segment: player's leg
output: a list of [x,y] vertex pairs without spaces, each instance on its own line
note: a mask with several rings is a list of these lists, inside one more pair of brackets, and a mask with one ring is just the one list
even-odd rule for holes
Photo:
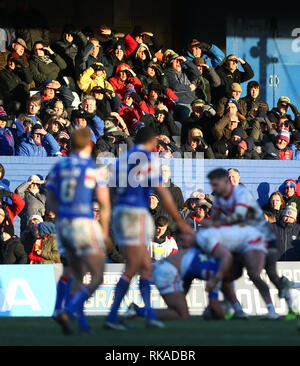
[[265,266],[265,258],[266,256],[264,251],[260,250],[247,250],[244,254],[244,263],[248,274],[250,279],[257,288],[265,303],[267,307],[268,313],[266,318],[274,319],[278,318],[278,314],[276,314],[274,306],[272,302],[268,285],[262,280],[261,276],[261,272]]
[[189,318],[189,312],[184,292],[179,291],[175,291],[175,292],[162,295],[163,298],[165,302],[168,307],[167,309],[155,309],[156,314],[158,318],[158,319],[165,320],[188,320]]
[[142,260],[142,256],[144,252],[142,246],[137,246],[128,245],[120,247],[122,253],[125,257],[126,264],[124,273],[123,273],[118,282],[115,289],[115,295],[113,303],[111,307],[110,312],[106,318],[105,327],[108,328],[120,330],[124,330],[125,329],[124,325],[118,324],[118,311],[121,303],[128,290],[131,281],[135,274],[139,272],[141,267]]

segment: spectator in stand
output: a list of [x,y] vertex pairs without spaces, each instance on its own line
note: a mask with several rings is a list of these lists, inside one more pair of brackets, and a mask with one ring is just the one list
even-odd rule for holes
[[205,203],[201,203],[198,201],[195,206],[192,213],[186,220],[186,221],[192,228],[196,233],[199,229],[200,229],[202,225],[201,223],[203,219],[207,218],[207,214],[209,209],[207,205]]
[[25,202],[18,194],[5,189],[0,189],[0,212],[1,210],[0,219],[0,225],[4,225],[5,224],[14,226],[14,218],[21,213],[25,205]]
[[[41,108],[42,101],[39,94],[34,94],[27,99],[26,106],[26,110],[24,114],[25,117],[28,117],[32,119],[34,123],[40,123],[41,125],[41,121],[38,115]],[[23,115],[21,115],[17,118],[22,119]]]
[[91,95],[87,95],[82,98],[82,108],[86,113],[86,115],[88,119],[88,124],[91,126],[95,126],[93,130],[96,130],[94,131],[96,138],[104,134],[104,122],[96,113],[97,107],[96,103],[96,99],[92,96]]
[[4,107],[0,106],[0,156],[10,156],[15,155],[15,144],[13,135],[11,131],[7,126],[7,114],[3,108]]
[[142,74],[146,72],[149,63],[152,59],[152,55],[147,44],[143,43],[139,43],[135,51],[131,54],[131,58],[133,66],[134,71],[138,74]]
[[246,116],[247,112],[247,106],[246,102],[242,99],[240,98],[242,91],[241,85],[237,83],[232,83],[230,87],[230,92],[228,95],[228,97],[226,96],[223,97],[217,102],[216,109],[217,114],[221,117],[224,115],[226,108],[227,105],[229,100],[232,99],[236,100],[238,103],[238,113],[239,117],[244,116]]
[[247,85],[247,94],[244,98],[240,99],[245,102],[247,111],[246,116],[248,116],[249,112],[255,108],[256,108],[261,112],[265,114],[269,111],[269,107],[266,101],[262,100],[260,97],[261,86],[260,86],[259,82],[255,81],[249,81]]
[[21,217],[21,233],[25,230],[28,223],[30,217],[34,215],[38,215],[42,217],[45,215],[45,204],[46,200],[45,185],[45,181],[36,175],[33,175],[28,178],[27,182],[23,183],[16,188],[16,192],[25,202],[25,206],[22,212]]
[[96,63],[101,63],[103,66],[108,79],[111,77],[113,72],[113,67],[106,56],[103,49],[100,44],[98,39],[91,37],[88,41],[85,47],[77,54],[75,64],[75,68],[76,80],[79,76],[81,74],[92,65]]
[[63,58],[67,65],[67,67],[64,71],[64,76],[68,76],[73,78],[74,80],[76,79],[75,72],[75,63],[76,57],[79,51],[83,49],[87,44],[87,40],[85,36],[82,32],[77,30],[71,25],[66,25],[63,29],[61,39],[57,41],[52,45],[52,49]]
[[293,153],[293,160],[300,160],[300,131],[296,131],[298,132],[294,132],[292,137],[293,145],[292,143]]
[[[291,103],[290,98],[286,96],[282,96],[278,99],[277,106],[278,107],[275,107],[271,110],[268,112],[268,116],[269,120],[277,125],[280,119],[280,118],[284,117],[288,119],[291,126],[291,130],[300,130],[300,114],[296,106],[292,104]],[[292,111],[294,115],[294,120],[290,114],[287,114],[289,107]]]
[[228,168],[228,177],[230,181],[233,186],[236,186],[240,184],[240,173],[238,169],[234,168],[230,168],[229,170]]
[[192,102],[191,106],[192,108],[192,112],[187,120],[183,124],[181,130],[181,144],[184,145],[187,140],[188,131],[193,128],[197,128],[201,130],[205,139],[207,143],[211,145],[214,141],[212,133],[212,128],[216,122],[220,118],[216,114],[215,110],[209,106],[204,104],[206,103],[201,99],[197,99]]
[[6,52],[2,52],[0,53],[1,57],[0,66],[0,71],[4,68],[7,63],[7,58],[11,55],[9,54],[14,53],[16,54],[23,60],[25,64],[29,65],[28,60],[28,56],[27,52],[25,52],[27,47],[26,42],[21,38],[16,38],[12,43],[9,48]]
[[142,73],[138,74],[138,78],[139,78],[142,84],[143,94],[148,95],[150,91],[149,87],[153,84],[159,84],[160,86],[159,90],[163,92],[164,93],[166,93],[169,88],[169,84],[167,78],[164,73],[162,68],[159,64],[158,62],[150,61],[147,66],[147,67]]
[[67,67],[67,65],[60,55],[56,54],[52,49],[43,42],[38,41],[34,44],[33,49],[33,54],[29,62],[30,68],[32,75],[33,79],[35,82],[36,87],[41,87],[46,80],[55,80],[60,81],[62,80],[63,72]]
[[152,82],[148,87],[148,95],[145,95],[143,100],[139,104],[142,111],[146,114],[155,114],[156,110],[155,109],[159,104],[163,104],[170,110],[174,108],[178,100],[176,94],[169,88],[164,90],[159,83]]
[[292,247],[290,248],[282,254],[278,261],[300,261],[300,240],[293,240],[291,244],[292,244]]
[[[221,81],[221,86],[215,89],[214,98],[213,98],[215,103],[220,99],[225,96],[230,94],[231,88],[232,83],[236,83],[240,84],[249,80],[254,77],[254,73],[250,65],[244,60],[234,54],[230,54],[217,66],[215,70],[219,74]],[[240,63],[244,71],[240,71],[238,68],[238,63]]]
[[113,74],[115,74],[117,67],[122,63],[129,65],[132,69],[133,65],[130,57],[129,57],[124,53],[126,52],[125,47],[123,40],[117,40],[114,44],[112,49],[108,56],[108,60],[111,65],[112,63],[113,69]]
[[29,258],[32,264],[48,264],[61,263],[60,255],[58,251],[58,247],[56,237],[56,227],[54,223],[50,222],[42,222],[37,224],[35,228],[35,237],[36,239],[33,246],[32,251],[29,255]]
[[[293,202],[295,202],[298,213],[300,212],[300,199],[299,195],[298,197],[296,192],[297,188],[297,184],[295,180],[291,179],[287,179],[284,183],[284,192],[283,197],[286,205],[290,205]],[[299,215],[298,220],[300,217]]]
[[33,215],[29,217],[27,225],[23,232],[21,234],[21,241],[24,247],[27,256],[31,253],[35,240],[36,240],[35,235],[36,227],[39,223],[43,222],[43,218],[41,216],[37,215]]
[[184,200],[182,192],[180,188],[172,182],[171,177],[171,168],[170,166],[166,164],[162,164],[161,167],[162,184],[167,187],[168,187],[170,192],[172,195],[177,208],[179,210],[183,209],[184,204]]
[[173,112],[174,120],[183,123],[189,116],[192,110],[191,104],[196,98],[195,90],[196,86],[192,83],[200,77],[200,73],[196,65],[191,61],[189,61],[185,58],[174,53],[170,56],[168,67],[165,71],[165,74],[168,80],[169,86],[178,97],[178,102],[174,108]]
[[265,212],[274,214],[276,218],[276,222],[279,219],[286,205],[282,194],[278,191],[276,191],[271,194],[268,201],[268,204],[263,207],[265,208],[263,208]]
[[196,58],[200,58],[201,56],[203,60],[209,67],[214,68],[221,63],[225,55],[222,50],[217,47],[216,45],[207,43],[205,42],[200,42],[196,39],[194,39],[189,43],[187,53],[188,54],[184,57],[188,60],[192,60],[192,61]]
[[111,96],[115,95],[114,94],[114,91],[112,85],[107,81],[106,80],[106,72],[102,63],[94,63],[81,74],[80,75],[77,81],[78,86],[84,93],[89,94],[90,94],[93,88],[96,87],[100,87],[104,89],[108,92],[110,91]]
[[0,246],[0,264],[27,264],[27,256],[24,247],[19,238],[14,235],[14,226],[10,225],[3,226],[1,231]]
[[29,68],[19,56],[17,53],[11,53],[8,57],[6,67],[2,70],[0,70],[0,91],[3,96],[5,106],[9,114],[17,115],[21,112],[24,112],[27,98],[29,97],[29,85],[33,79],[32,74]]
[[137,93],[141,94],[142,90],[142,86],[141,82],[138,78],[135,73],[131,68],[130,66],[125,63],[121,63],[116,69],[114,76],[109,79],[109,81],[113,88],[114,92],[118,95],[121,100],[124,98],[126,90],[128,89],[128,84]]
[[140,106],[141,98],[136,92],[133,85],[132,84],[128,84],[126,91],[125,91],[119,111],[119,115],[122,117],[126,124],[130,132],[132,132],[134,122],[136,121],[140,121],[141,117],[143,116],[143,112],[141,110]]
[[203,204],[207,206],[209,210],[210,210],[212,206],[213,196],[209,194],[205,194],[200,190],[196,190],[198,191],[194,191],[186,201],[184,205],[184,207],[180,212],[181,216],[185,219],[189,218],[194,212],[196,205]]
[[104,122],[97,116],[95,116],[99,118],[95,118],[92,113],[90,113],[81,108],[79,109],[75,109],[72,111],[71,118],[71,123],[73,128],[75,129],[88,127],[90,129],[91,133],[92,140],[96,145],[96,141],[100,138],[99,137],[103,135],[104,131]]
[[122,102],[120,98],[114,93],[113,94],[108,90],[104,88],[97,86],[92,89],[91,94],[96,100],[96,114],[103,120],[107,119],[110,115],[112,112],[117,113],[118,112]]
[[177,244],[175,240],[172,236],[168,235],[168,224],[169,224],[167,216],[159,216],[155,221],[155,235],[148,248],[151,258],[153,262],[169,256],[178,252],[178,248]]
[[282,255],[282,254],[292,247],[292,242],[295,240],[300,238],[300,224],[297,223],[297,210],[295,202],[292,202],[285,207],[280,218],[276,223],[272,224],[273,231],[276,236],[277,242],[278,256],[278,260]]
[[[252,137],[258,151],[261,153],[262,147],[266,142],[272,141],[276,137],[277,133],[269,119],[268,119],[266,114],[258,112],[257,115],[252,117],[249,114],[245,126],[248,136]],[[259,151],[258,149],[259,146]]]
[[46,80],[43,84],[39,93],[35,94],[36,96],[40,97],[41,101],[41,106],[38,115],[42,121],[44,118],[45,110],[53,108],[55,104],[58,100],[62,101],[65,109],[68,109],[72,104],[74,100],[74,96],[70,90],[66,86],[62,85],[56,80]]
[[[141,117],[141,121],[150,126],[154,129],[157,135],[162,135],[166,136],[173,141],[172,136],[180,136],[180,131],[173,119],[172,115],[164,104],[161,103],[156,106],[154,114],[147,114]],[[140,105],[141,107],[141,102]]]
[[[187,141],[185,145],[181,147],[181,150],[183,154],[183,157],[186,157],[191,155],[192,158],[203,158],[202,154],[197,154],[200,153],[204,153],[204,158],[207,159],[214,159],[214,154],[212,149],[210,145],[207,144],[203,137],[203,134],[201,130],[196,128],[194,128],[190,130],[189,129]],[[189,153],[189,155],[187,154],[184,153]]]
[[[238,112],[238,103],[234,98],[230,98],[232,99],[229,99],[227,104],[225,113],[221,119],[217,122],[215,124],[212,128],[212,134],[215,141],[219,141],[223,139],[227,141],[231,138],[232,132],[233,130],[237,128],[240,122]],[[247,137],[245,133],[244,137]]]
[[54,156],[60,151],[59,146],[54,138],[51,134],[44,130],[42,126],[36,123],[32,129],[30,134],[22,139],[16,149],[16,156],[37,156],[39,157]]
[[193,61],[197,67],[200,73],[200,77],[193,82],[196,86],[195,95],[196,93],[197,98],[204,100],[206,104],[211,104],[212,99],[211,94],[211,90],[220,86],[221,85],[221,81],[219,76],[214,69],[208,66],[201,57],[195,57]]
[[228,159],[251,159],[256,160],[260,159],[259,154],[253,149],[254,143],[252,138],[250,137],[246,137],[248,138],[243,138],[235,144],[229,152]]
[[264,144],[263,149],[263,159],[274,160],[292,160],[293,158],[293,146],[289,145],[290,139],[290,135],[288,131],[284,130],[283,130],[275,136],[272,141],[269,141]]

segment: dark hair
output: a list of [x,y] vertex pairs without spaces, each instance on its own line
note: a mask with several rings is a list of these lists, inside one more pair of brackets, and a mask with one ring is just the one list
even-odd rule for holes
[[251,94],[250,93],[251,88],[259,88],[259,89],[261,88],[259,82],[257,81],[250,81],[247,85],[247,94]]
[[34,43],[32,47],[32,50],[34,50],[37,44],[42,44],[44,48],[46,46],[45,42],[42,40],[40,40],[35,42]]
[[228,171],[224,169],[220,168],[218,168],[208,173],[207,177],[209,180],[217,179],[228,178]]
[[162,226],[168,225],[169,222],[167,217],[165,216],[159,216],[155,221],[155,226],[161,227]]
[[140,128],[137,133],[136,135],[135,142],[139,144],[139,143],[142,144],[148,142],[153,139],[156,135],[154,129],[150,127],[146,126],[147,127]]

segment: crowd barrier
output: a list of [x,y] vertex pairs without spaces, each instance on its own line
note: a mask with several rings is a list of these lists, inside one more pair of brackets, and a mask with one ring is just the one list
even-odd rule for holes
[[[52,265],[0,265],[0,316],[13,317],[51,317],[54,309],[56,296],[56,284],[62,272],[62,264]],[[115,286],[124,268],[123,264],[106,264],[103,283],[85,303],[85,314],[90,315],[106,315],[113,301]],[[250,315],[261,315],[267,312],[266,308],[257,290],[244,272],[242,277],[235,282],[235,292],[246,313]],[[187,301],[191,315],[201,315],[207,304],[207,295],[204,281],[194,280],[187,297]],[[292,281],[300,282],[300,262],[279,262],[277,266],[279,275],[284,275]],[[138,285],[138,278],[134,277],[126,296],[121,304],[120,313],[123,313],[132,301],[141,306],[143,303]],[[277,312],[282,315],[287,314],[287,308],[284,300],[278,298],[277,291],[264,272],[262,276],[270,286],[271,296]],[[152,284],[151,303],[154,308],[164,308],[165,304],[156,287]],[[292,289],[291,293],[296,307],[300,310],[300,290]],[[90,282],[88,273],[84,279],[85,283]]]

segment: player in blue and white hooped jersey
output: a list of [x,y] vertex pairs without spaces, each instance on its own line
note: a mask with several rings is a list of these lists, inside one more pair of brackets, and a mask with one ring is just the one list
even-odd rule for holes
[[[166,258],[159,260],[153,264],[152,280],[159,291],[168,308],[159,309],[155,309],[156,316],[162,320],[186,320],[190,317],[186,299],[186,295],[193,280],[198,279],[208,281],[214,278],[218,273],[220,264],[220,260],[212,256],[208,255],[200,248],[193,247],[189,249],[182,250]],[[222,284],[220,281],[219,285],[208,293],[208,305],[211,312],[215,318],[224,319],[224,312],[218,300],[218,294]],[[137,316],[145,317],[145,308],[132,303],[123,317],[131,319]],[[234,293],[230,288],[226,287],[226,296],[230,301],[235,302],[236,298]]]
[[104,326],[110,329],[125,330],[126,326],[119,321],[118,312],[121,303],[128,289],[134,275],[140,274],[139,286],[144,303],[147,322],[147,326],[164,327],[163,323],[159,322],[150,304],[150,293],[151,259],[147,247],[154,235],[154,223],[149,211],[149,197],[155,188],[158,192],[166,209],[174,219],[181,232],[190,233],[192,228],[184,222],[179,213],[168,189],[162,186],[158,158],[152,154],[157,144],[157,139],[154,130],[149,127],[144,127],[138,131],[135,144],[127,153],[120,156],[116,164],[116,176],[117,196],[112,215],[112,227],[115,239],[117,244],[124,254],[126,259],[126,265],[125,270],[116,287],[114,300],[109,314],[106,319]]
[[[47,183],[47,206],[56,213],[57,221],[57,236],[60,253],[66,258],[68,268],[78,283],[79,288],[73,295],[72,299],[68,299],[65,309],[56,314],[56,319],[62,327],[64,333],[68,334],[72,333],[70,318],[77,317],[81,331],[89,332],[89,325],[83,313],[84,302],[89,298],[102,282],[105,257],[106,245],[109,241],[110,204],[109,189],[103,173],[99,171],[91,157],[93,146],[89,129],[84,128],[74,131],[72,138],[72,147],[74,151],[69,158],[63,159],[55,165],[49,175]],[[101,208],[101,226],[93,217],[92,205],[94,191]],[[63,287],[63,282],[58,282],[57,301],[67,289]],[[82,282],[83,277],[88,271],[91,275],[91,282],[85,286]]]

